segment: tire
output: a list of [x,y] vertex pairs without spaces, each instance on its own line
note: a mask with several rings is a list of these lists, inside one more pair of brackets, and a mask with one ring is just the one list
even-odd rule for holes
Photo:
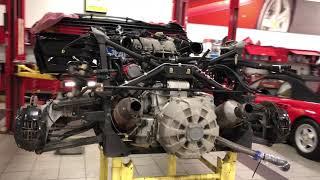
[[[293,16],[294,4],[293,0],[265,0],[264,4],[260,12],[260,14],[257,23],[256,29],[261,30],[273,31],[284,32],[288,32],[292,19]],[[274,19],[270,17],[280,17],[280,14],[273,16],[271,15],[272,10],[275,9],[273,5],[273,4],[277,2],[281,2],[284,9],[288,11],[284,17],[288,18],[282,22],[281,21],[280,19]],[[272,26],[272,25],[277,24],[278,27],[271,27],[265,26],[266,22],[263,21],[267,20],[267,22],[269,18],[269,23],[266,23]],[[273,22],[279,22],[279,24],[277,23],[270,23]]]
[[[294,126],[292,130],[291,137],[291,141],[294,146],[299,154],[308,159],[320,161],[320,126],[313,120],[309,118],[304,118],[300,120],[294,125]],[[313,146],[306,145],[306,142],[308,142]],[[303,134],[307,134],[308,135],[303,135]],[[312,138],[310,137],[315,136]],[[306,133],[303,132],[308,132]]]

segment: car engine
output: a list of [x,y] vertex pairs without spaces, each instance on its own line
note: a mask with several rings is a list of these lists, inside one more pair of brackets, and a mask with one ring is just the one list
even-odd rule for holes
[[[83,15],[77,19],[65,18],[52,27],[43,30],[35,34],[35,47],[34,51],[38,66],[41,72],[55,75],[67,89],[62,89],[57,96],[43,105],[31,104],[23,106],[17,114],[15,137],[17,145],[21,148],[38,153],[64,148],[68,148],[95,143],[99,143],[108,156],[125,156],[131,153],[143,153],[166,152],[182,158],[200,158],[203,154],[213,151],[231,149],[262,158],[287,170],[290,166],[287,161],[251,150],[252,141],[256,138],[270,144],[283,141],[288,135],[290,128],[290,122],[287,113],[272,103],[257,105],[250,102],[250,95],[256,93],[242,81],[237,72],[239,66],[259,66],[241,62],[240,48],[236,45],[228,46],[224,55],[214,60],[205,57],[207,51],[203,54],[202,44],[190,41],[187,37],[185,32],[179,25],[172,23],[165,25],[151,24],[127,18],[102,17],[96,18]],[[93,129],[95,134],[87,137],[69,138],[87,131]],[[220,73],[223,71],[227,72],[227,76]]]

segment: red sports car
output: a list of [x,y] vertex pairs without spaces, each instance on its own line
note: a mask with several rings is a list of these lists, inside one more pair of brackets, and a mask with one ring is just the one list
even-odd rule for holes
[[[238,26],[241,28],[246,28],[273,31],[287,32],[320,35],[320,22],[318,18],[320,15],[320,5],[319,0],[239,0],[239,7]],[[230,0],[190,0],[187,12],[188,16],[188,22],[192,23],[213,25],[222,26],[227,26],[229,21],[229,4]]]
[[301,79],[297,77],[287,76],[289,75],[269,74],[251,83],[252,88],[260,90],[263,94],[257,94],[255,98],[255,102],[260,103],[264,101],[269,101],[275,103],[287,111],[292,122],[292,126],[290,140],[300,154],[308,159],[320,160],[320,84],[320,77],[305,78]]

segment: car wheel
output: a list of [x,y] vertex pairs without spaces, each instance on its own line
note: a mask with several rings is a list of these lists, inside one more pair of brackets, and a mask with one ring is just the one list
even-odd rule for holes
[[304,119],[298,121],[294,126],[291,136],[293,143],[299,154],[306,158],[314,160],[320,160],[320,126],[313,120],[308,118],[304,118]]
[[292,0],[266,0],[260,12],[259,18],[257,24],[257,29],[261,30],[274,31],[282,32],[286,32],[290,29],[289,28],[291,22],[293,9],[293,4]]

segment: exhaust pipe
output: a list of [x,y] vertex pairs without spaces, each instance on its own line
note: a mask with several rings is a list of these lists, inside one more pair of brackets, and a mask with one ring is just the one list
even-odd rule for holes
[[192,53],[197,54],[201,54],[203,51],[203,45],[201,43],[193,42],[191,43],[190,44],[190,49]]
[[131,49],[133,45],[133,39],[129,37],[126,36],[122,38],[120,42],[120,44],[124,47],[128,49]]
[[225,102],[216,107],[215,112],[217,116],[217,120],[218,124],[221,128],[229,128],[234,126],[238,124],[243,121],[243,118],[247,116],[248,113],[252,113],[253,111],[253,106],[250,104],[240,104],[237,102],[233,100],[229,100]]
[[121,99],[115,107],[113,111],[113,114],[114,120],[118,128],[124,131],[128,131],[135,127],[136,123],[139,121],[139,118],[142,113],[142,107],[141,103],[138,99],[134,98],[128,98]]

